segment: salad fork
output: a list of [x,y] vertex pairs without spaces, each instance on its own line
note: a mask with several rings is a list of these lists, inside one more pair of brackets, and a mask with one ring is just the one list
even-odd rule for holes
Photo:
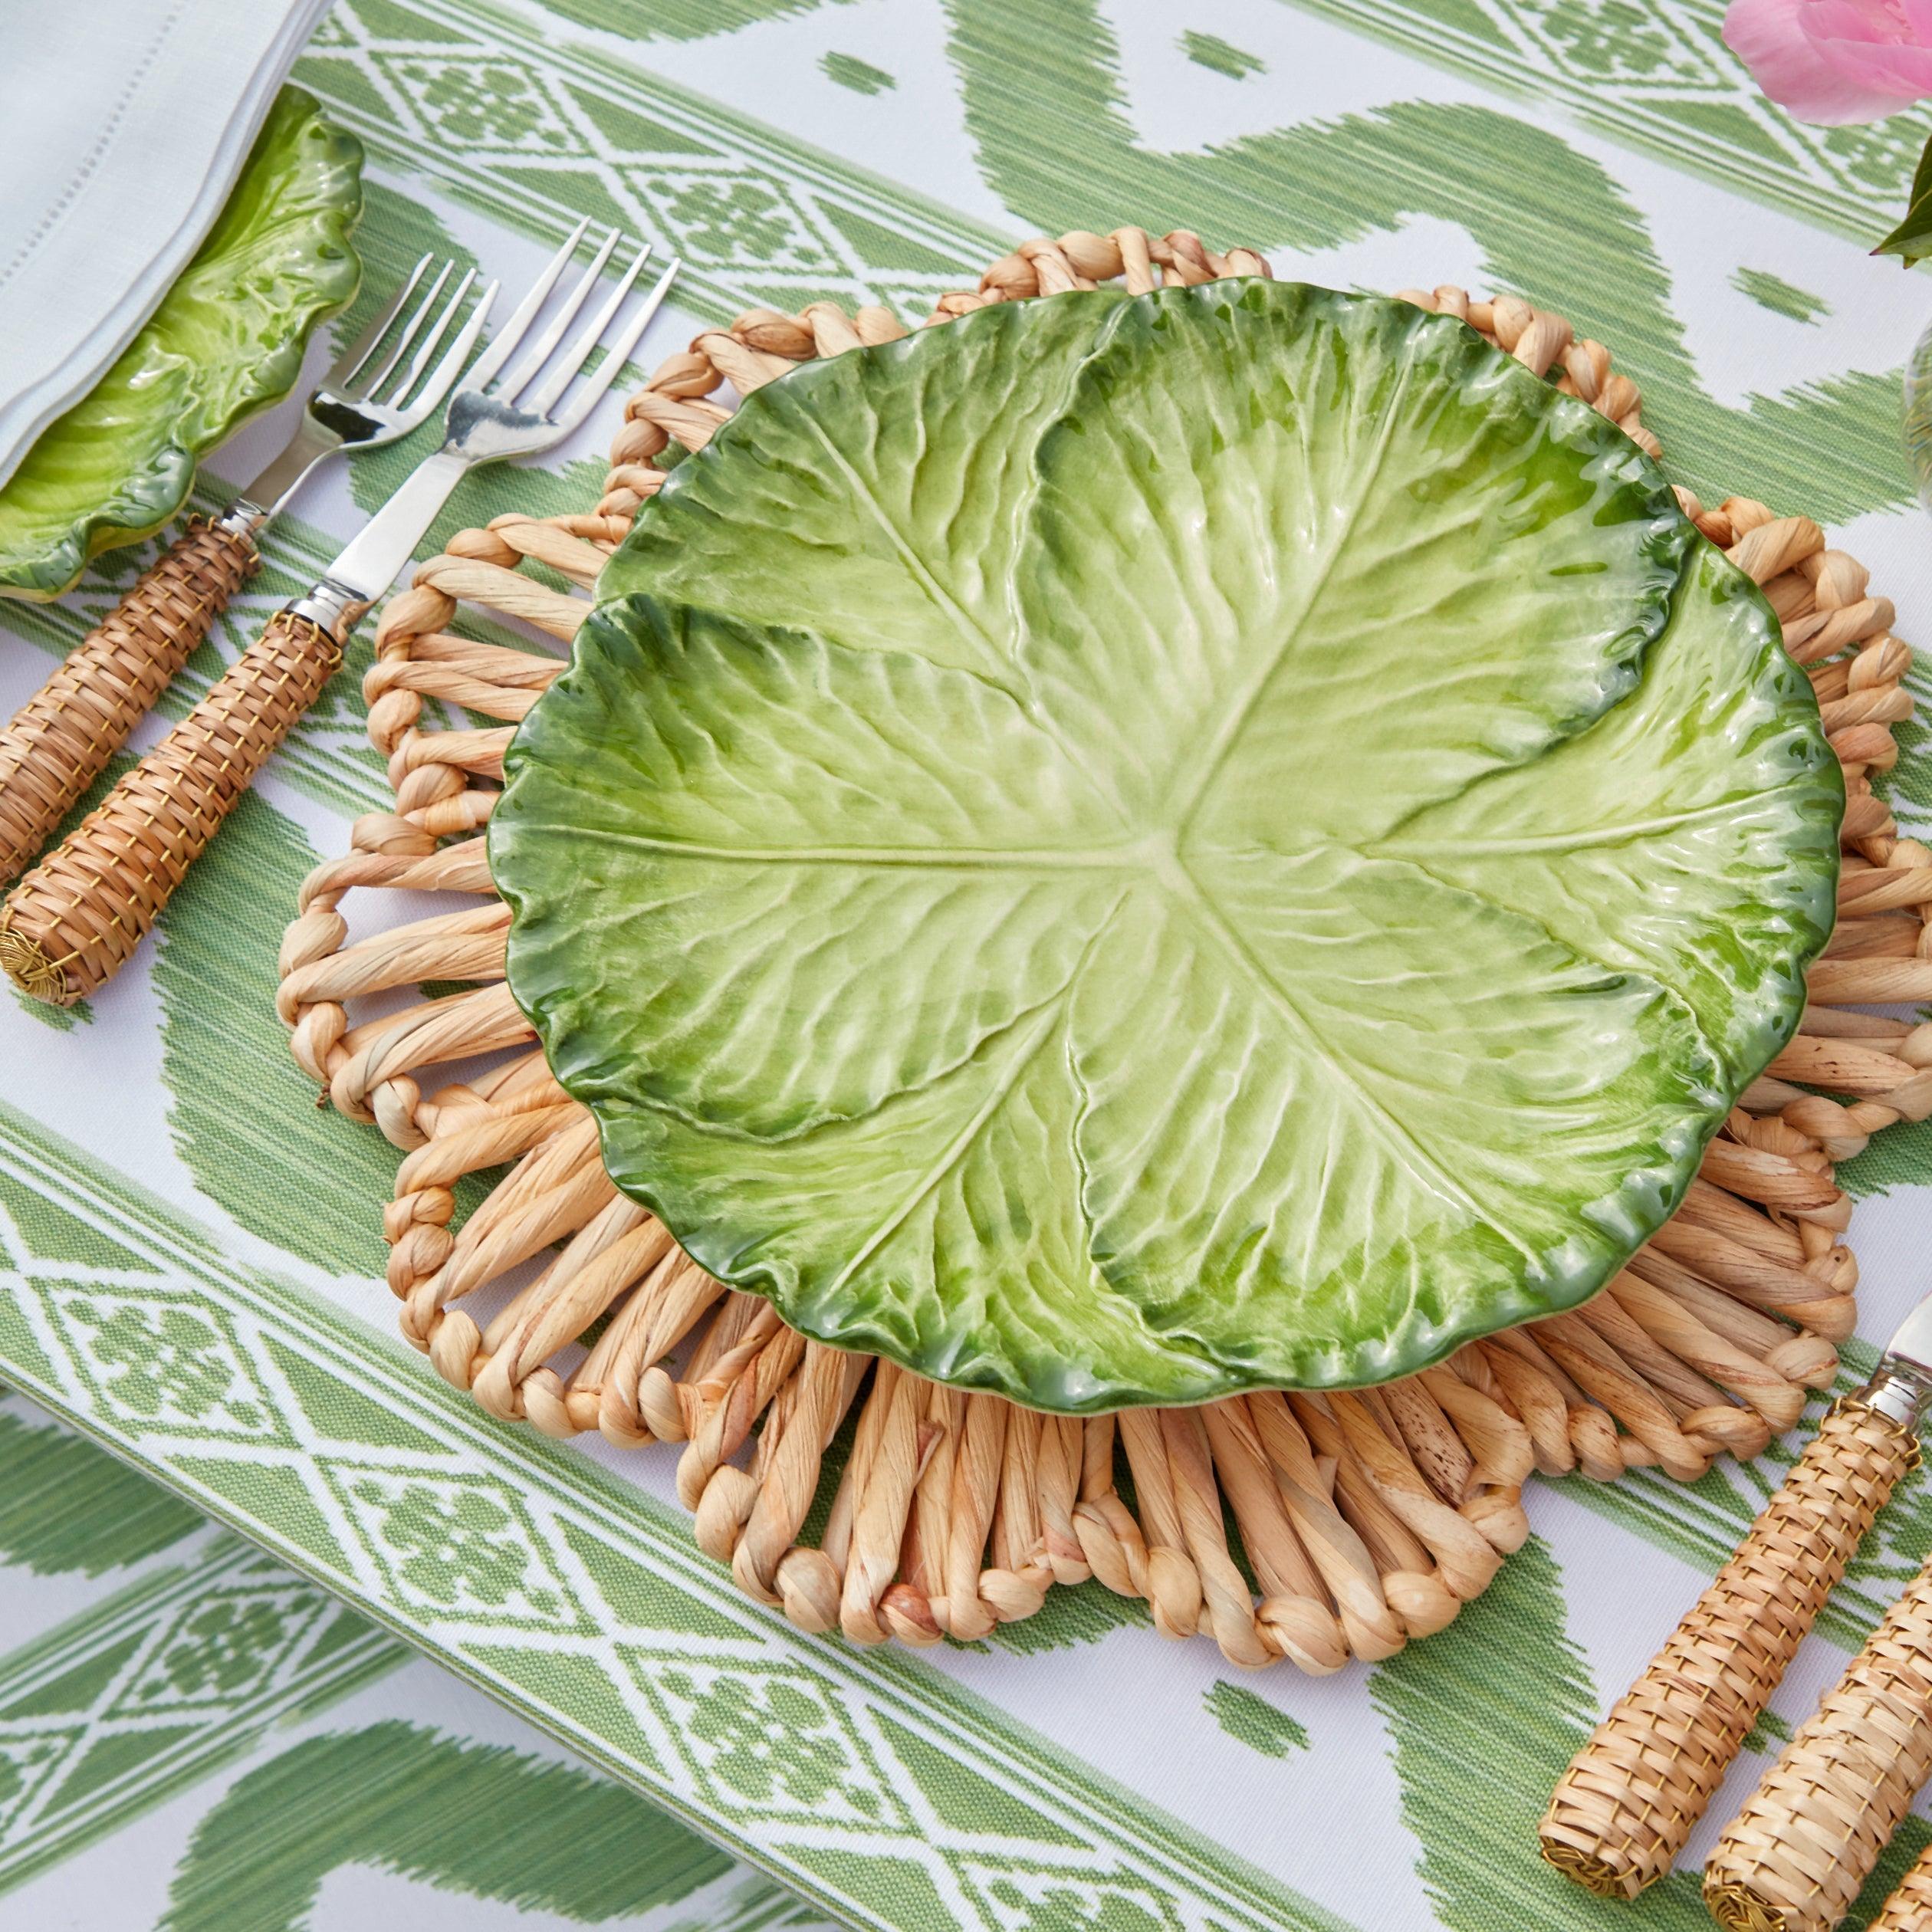
[[[546,450],[577,429],[628,360],[680,270],[675,259],[620,327],[615,326],[651,251],[645,245],[569,345],[559,348],[619,244],[616,232],[606,239],[547,324],[524,345],[588,228],[580,223],[465,375],[449,402],[443,445],[420,463],[307,595],[285,604],[256,642],[198,705],[18,886],[0,912],[0,966],[28,994],[59,1005],[72,1004],[118,971],[261,767],[339,665],[348,633],[403,569],[461,478],[475,465]],[[587,374],[585,365],[600,347],[604,359]]]
[[460,314],[476,274],[468,270],[443,299],[456,264],[448,260],[397,327],[435,258],[425,254],[402,288],[310,393],[290,442],[222,513],[205,523],[197,518],[0,732],[0,886],[25,866],[204,639],[242,580],[258,565],[258,537],[317,465],[340,451],[360,451],[391,444],[419,426],[445,399],[475,344],[496,288],[492,283],[432,367],[431,359]]

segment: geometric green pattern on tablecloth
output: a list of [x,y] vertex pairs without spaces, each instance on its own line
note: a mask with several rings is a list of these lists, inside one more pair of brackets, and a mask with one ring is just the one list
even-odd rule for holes
[[859,1730],[826,1692],[782,1667],[720,1666],[702,1650],[681,1653],[659,1650],[622,1652],[637,1689],[656,1710],[711,1812],[741,1822],[820,1819],[882,1835],[915,1836],[918,1824],[894,1796]]
[[508,1483],[484,1475],[432,1477],[356,1459],[330,1456],[316,1460],[363,1552],[380,1572],[396,1602],[406,1610],[439,1617],[469,1617],[486,1621],[495,1628],[520,1628],[537,1631],[590,1632],[595,1626],[536,1541],[537,1528]]
[[[657,1909],[612,1854],[571,1861],[571,1835],[623,1834],[607,1783],[454,1734],[375,1702],[421,1670],[370,1622],[337,1620],[389,1673],[316,1711],[302,1686],[333,1654],[301,1613],[323,1581],[590,1756],[863,1923],[931,1932],[1219,1932],[1338,1923],[1290,1886],[1303,1879],[1368,1932],[1437,1915],[1457,1932],[1608,1923],[1582,1893],[1549,1893],[1520,1848],[1539,1795],[1609,1688],[1589,1661],[1625,1590],[1565,1578],[1556,1557],[1695,1581],[1779,1477],[1789,1450],[1685,1489],[1647,1474],[1532,1505],[1569,1530],[1523,1552],[1454,1628],[1385,1664],[1310,1687],[1285,1672],[1238,1681],[1205,1646],[1158,1649],[1144,1609],[1093,1588],[1063,1593],[978,1657],[927,1659],[796,1638],[692,1548],[688,1519],[583,1455],[491,1422],[330,1299],[386,1322],[373,1208],[396,1158],[377,1135],[309,1108],[271,1010],[274,935],[302,873],[389,794],[361,725],[366,626],[350,661],[182,892],[156,945],[64,1033],[0,1007],[15,1064],[100,1093],[84,1152],[24,1116],[0,1116],[0,1369],[277,1553],[284,1568],[230,1574],[234,1539],[134,1504],[124,1548],[0,1495],[0,1533],[79,1587],[102,1564],[104,1595],[5,1656],[0,1861],[135,1838],[169,1792],[212,1793],[177,1876],[169,1932],[227,1932],[229,1899],[263,1898],[262,1932],[297,1932],[329,1873],[365,1864],[570,1921]],[[366,288],[340,340],[422,248],[517,275],[581,214],[619,223],[685,255],[678,306],[712,322],[751,305],[882,301],[912,318],[1026,232],[1139,221],[1249,242],[1326,278],[1520,288],[1612,344],[1682,478],[1844,521],[1914,636],[1918,534],[1898,441],[1895,366],[1921,318],[1857,251],[1904,192],[1917,126],[1809,130],[1762,102],[1717,38],[1718,0],[1225,0],[1178,9],[1131,0],[909,0],[893,8],[818,0],[342,0],[299,73],[370,146]],[[267,565],[161,707],[178,717],[419,453],[422,435],[338,475],[269,537]],[[1849,1165],[1871,1306],[1924,1244],[1901,1236],[1932,1173],[1932,1129],[1894,1132]],[[1932,1493],[1921,1478],[1884,1518],[1820,1628],[1854,1643],[1932,1540]],[[71,646],[153,551],[104,557],[60,606],[0,610],[12,675]],[[602,469],[593,448],[571,465],[485,471],[467,484],[432,540],[511,508],[542,514],[593,501]],[[1681,1883],[1615,1916],[1640,1928],[1684,1923]],[[1910,823],[1932,813],[1922,760],[1887,787]],[[1808,1652],[1754,1750],[1803,1714]],[[80,1858],[7,1882],[34,1910]],[[501,1840],[465,1829],[463,1793],[517,1823]],[[276,1819],[313,1786],[312,1830],[278,1844]],[[232,1754],[237,1709],[290,1720]],[[71,1458],[41,1440],[31,1480],[61,1488]],[[800,1908],[755,1880],[744,1926]],[[738,1906],[704,1888],[689,1915],[709,1932]],[[1063,1681],[1089,1687],[1079,1717],[1050,1694]],[[113,1083],[160,1079],[127,1112]]]
[[[97,1448],[8,1395],[0,1407],[0,1628],[15,1645],[0,1661],[0,1891],[13,1889],[251,1750],[269,1729],[330,1704],[404,1661],[407,1651],[248,1544],[211,1530],[203,1519]],[[80,1579],[85,1606],[36,1627],[33,1579]]]
[[1296,0],[1296,3],[1406,51],[1500,86],[1559,100],[1585,124],[1739,191],[1800,208],[1855,238],[1870,236],[1873,201],[1891,194],[1916,163],[1924,133],[1908,116],[1865,126],[1816,127],[1796,122],[1771,106],[1720,41],[1725,0],[1615,0],[1614,5],[1578,5],[1574,0]]
[[[1110,68],[1110,34],[1091,0],[953,0],[948,9],[961,97],[988,179],[1008,204],[1049,232],[1143,218],[1273,245],[1326,245],[1422,210],[1467,225],[1504,286],[1527,287],[1641,370],[1678,474],[1697,486],[1796,498],[1835,519],[1910,494],[1898,441],[1896,380],[1862,376],[1739,406],[1704,394],[1671,312],[1669,286],[1636,212],[1602,166],[1552,128],[1477,104],[1408,103],[1171,156],[1142,143]],[[1007,245],[999,235],[690,96],[648,71],[558,44],[521,15],[469,0],[344,0],[300,74],[381,158],[510,226],[547,238],[583,213],[633,226],[685,253],[688,305],[721,320],[748,306],[879,300],[915,316]],[[1855,233],[1868,223],[1872,180],[1908,176],[1910,156],[1865,154],[1856,166],[1825,158],[1861,130],[1834,130],[1802,169],[1759,170],[1753,185],[1779,205]],[[1520,31],[1491,49],[1512,90],[1564,94],[1592,46],[1572,34],[1566,64],[1544,61]],[[1597,74],[1592,99],[1628,135],[1665,100],[1666,84],[1626,60],[1632,71]],[[1677,156],[1721,178],[1736,168],[1735,143],[1692,117],[1676,121]],[[476,72],[521,74],[494,128],[480,108]],[[1441,58],[1421,24],[1469,8],[1401,9],[1417,52]],[[715,183],[716,200],[643,190],[674,174]],[[826,211],[863,207],[865,219],[833,238]],[[1700,84],[1730,97],[1743,88],[1733,70]],[[1707,25],[1671,29],[1677,38],[1709,38]]]
[[374,1630],[317,1588],[237,1538],[200,1539],[188,1560],[156,1570],[79,1618],[0,1660],[0,1760],[24,1776],[0,1776],[0,1890],[17,1885],[181,1786],[250,1749],[268,1727],[330,1703],[395,1668],[406,1654],[394,1638]]
[[[281,1329],[272,1349],[257,1322],[291,1292],[222,1262],[193,1232],[158,1207],[117,1194],[71,1151],[52,1148],[0,1110],[0,1207],[58,1198],[138,1263],[110,1270],[33,1254],[13,1213],[0,1228],[0,1283],[31,1324],[51,1373],[35,1393],[84,1419],[104,1411],[122,1348],[104,1366],[88,1350],[121,1312],[176,1307],[194,1324],[170,1357],[169,1398],[104,1411],[161,1468],[193,1487],[226,1470],[210,1497],[307,1567],[320,1567],[374,1608],[399,1607],[465,1673],[514,1684],[547,1723],[747,1845],[782,1842],[788,1826],[837,1832],[838,1855],[801,1842],[797,1856],[859,1921],[886,1872],[999,1926],[1056,1926],[1070,1911],[1099,1926],[1166,1925],[1195,1887],[1216,1889],[1221,1926],[1328,1923],[1280,1888],[1212,1860],[1177,1894],[1134,1867],[1129,1845],[1059,1802],[1049,1753],[1027,1764],[1023,1740],[982,1725],[980,1768],[962,1764],[926,1725],[872,1707],[850,1672],[802,1668],[794,1644],[760,1641],[761,1612],[729,1599],[669,1523],[632,1520],[619,1543],[665,1540],[682,1559],[689,1595],[657,1574],[647,1607],[626,1588],[633,1569],[584,1489],[478,1474],[463,1438],[487,1425],[457,1398],[422,1405],[396,1448],[356,1440],[381,1430],[381,1362],[330,1349],[327,1320]],[[294,1666],[331,1615],[319,1592],[235,1545],[233,1576],[202,1563],[182,1577],[196,1608],[153,1626],[112,1668],[34,1659],[28,1695],[0,1698],[0,1735],[18,1759],[18,1833],[29,1843],[56,1821],[53,1781],[102,1786],[97,1806],[113,1802],[118,1752],[192,1719],[215,1735]],[[1852,1633],[1881,1612],[1889,1582],[1924,1537],[1923,1490],[1884,1520],[1867,1562],[1878,1588],[1842,1591],[1834,1614]],[[1750,1470],[1699,1486],[1712,1543],[1733,1539],[1766,1477]],[[288,1483],[299,1480],[321,1535],[293,1536]],[[1449,1662],[1440,1643],[1404,1660],[1394,1682]],[[59,1318],[76,1295],[90,1298],[98,1319],[75,1326]],[[284,1394],[288,1364],[301,1361],[307,1402]],[[948,1693],[896,1668],[899,1688]],[[367,1633],[374,1656],[393,1662],[391,1640]],[[698,1645],[679,1629],[696,1617],[708,1631]],[[997,1856],[973,1850],[991,1822]],[[354,1401],[317,1400],[330,1379]],[[1046,1855],[1029,1861],[1015,1842],[1030,1836]],[[1534,1552],[1520,1566],[1523,1588],[1535,1580]],[[518,1438],[539,1464],[556,1453]],[[1585,1493],[1620,1503],[1625,1488]]]
[[[246,1932],[299,1932],[320,1884],[341,1865],[373,1865],[409,1873],[419,1881],[580,1922],[667,1911],[680,1932],[761,1932],[764,1927],[823,1926],[816,1914],[596,1774],[548,1760],[524,1746],[480,1745],[401,1718],[419,1707],[446,1710],[432,1668],[301,1578],[203,1520],[103,1451],[10,1397],[0,1399],[0,1495],[50,1500],[46,1479],[58,1468],[64,1503],[87,1520],[64,1541],[20,1515],[0,1515],[0,1631],[31,1620],[35,1578],[103,1576],[95,1599],[0,1656],[0,1894],[20,1892],[38,1878],[61,1890],[64,1922],[100,1932],[134,1932],[126,1880],[130,1826],[166,1804],[172,1819],[164,1854],[172,1879],[169,1932],[237,1932],[245,1907]],[[292,1736],[380,1681],[385,1716]]]
[[28,1274],[21,1288],[40,1307],[47,1345],[87,1388],[102,1418],[137,1430],[155,1427],[228,1441],[288,1444],[290,1439],[247,1358],[237,1347],[232,1323],[209,1299],[172,1284],[156,1294],[120,1275],[104,1275],[79,1286]]
[[[770,1613],[734,1597],[672,1513],[527,1431],[504,1436],[464,1397],[422,1383],[409,1364],[300,1290],[232,1263],[186,1221],[0,1106],[0,1305],[27,1330],[8,1346],[22,1387],[84,1428],[110,1427],[123,1449],[375,1616],[400,1620],[462,1674],[514,1691],[527,1715],[757,1858],[790,1855],[791,1882],[819,1884],[855,1924],[884,1924],[885,1873],[930,1892],[945,1924],[1022,1924],[1078,1897],[1108,1901],[1102,1915],[1151,1909],[1240,1932],[1335,1923],[1265,1875],[1177,1830],[1124,1790],[1073,1779],[1054,1746],[998,1722],[946,1681],[887,1653],[867,1663],[840,1644],[805,1642]],[[153,1317],[158,1302],[182,1313],[163,1401],[107,1406],[121,1362],[95,1359],[96,1338]],[[106,1270],[37,1256],[21,1232],[32,1204],[51,1198],[137,1257],[137,1267]],[[331,1378],[377,1406],[408,1406],[414,1444],[380,1449],[360,1444],[313,1389]],[[696,1646],[665,1604],[687,1593],[715,1633]],[[303,1359],[311,1391],[306,1406],[282,1381],[291,1353]],[[640,1550],[656,1575],[648,1594],[626,1587]],[[97,1319],[77,1326],[63,1317],[74,1297],[87,1298]],[[600,1565],[581,1560],[586,1541],[610,1546]],[[893,1738],[910,1734],[923,1748],[899,1757]],[[1040,1846],[1037,1875],[1022,1848],[1028,1835]],[[1012,1802],[978,1803],[989,1783]]]
[[635,67],[623,72],[505,11],[469,0],[345,0],[330,16],[296,71],[385,166],[427,175],[452,198],[526,233],[552,234],[583,214],[659,238],[684,260],[679,302],[721,321],[755,305],[795,311],[812,301],[877,302],[915,314],[1003,250],[1004,238]]

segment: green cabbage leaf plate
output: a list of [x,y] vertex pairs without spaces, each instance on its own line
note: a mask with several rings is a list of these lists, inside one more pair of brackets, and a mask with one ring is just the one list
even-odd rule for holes
[[1390,301],[1253,280],[1128,298],[1100,291],[989,309],[902,342],[810,365],[758,391],[639,515],[564,674],[521,725],[489,837],[493,874],[513,908],[509,978],[561,1082],[595,1112],[609,1171],[717,1276],[763,1295],[805,1333],[1048,1410],[1198,1401],[1254,1386],[1359,1385],[1416,1370],[1473,1337],[1586,1299],[1674,1210],[1731,1102],[1792,1032],[1832,916],[1842,778],[1761,594],[1687,522],[1658,468],[1614,427],[1451,320]]
[[314,97],[291,86],[278,95],[227,203],[202,245],[140,331],[92,390],[41,434],[0,492],[0,595],[45,600],[70,589],[93,555],[152,534],[187,501],[199,455],[224,439],[240,422],[285,395],[298,377],[309,334],[319,318],[352,298],[360,271],[349,238],[361,209],[361,144],[324,120]]

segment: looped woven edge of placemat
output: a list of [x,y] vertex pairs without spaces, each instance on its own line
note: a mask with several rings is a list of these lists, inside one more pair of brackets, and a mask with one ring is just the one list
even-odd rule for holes
[[[629,404],[600,501],[581,516],[504,516],[455,537],[386,608],[365,688],[371,741],[388,757],[395,808],[358,820],[350,852],[315,870],[283,943],[279,1003],[298,1063],[344,1115],[376,1125],[405,1154],[383,1221],[404,1336],[490,1412],[564,1438],[593,1428],[619,1446],[681,1443],[677,1483],[701,1545],[803,1628],[920,1644],[981,1636],[1035,1612],[1053,1588],[1089,1579],[1146,1602],[1164,1634],[1211,1636],[1233,1661],[1323,1671],[1392,1652],[1447,1623],[1527,1534],[1520,1490],[1532,1469],[1609,1480],[1641,1465],[1693,1480],[1720,1453],[1754,1455],[1832,1379],[1855,1314],[1855,1261],[1841,1240],[1852,1209],[1831,1168],[1891,1122],[1932,1112],[1932,1031],[1846,1011],[1852,1003],[1932,999],[1932,850],[1903,838],[1870,777],[1894,762],[1910,653],[1890,632],[1893,610],[1810,520],[1737,498],[1710,509],[1678,491],[1697,527],[1764,588],[1814,686],[1848,784],[1840,928],[1813,975],[1805,1027],[1720,1131],[1682,1210],[1600,1296],[1577,1311],[1478,1342],[1415,1378],[1343,1395],[1250,1395],[1197,1410],[1134,1411],[1085,1421],[1039,1414],[804,1340],[762,1301],[711,1281],[603,1173],[590,1116],[555,1083],[501,978],[508,909],[493,895],[481,839],[514,726],[562,667],[560,658],[460,634],[463,605],[567,646],[602,564],[665,478],[664,452],[702,446],[741,396],[801,363],[905,334],[888,310],[814,304],[796,317],[755,310],[669,358]],[[928,327],[989,304],[1120,281],[1132,292],[1270,271],[1255,253],[1129,228],[1030,242],[937,307]],[[1448,286],[1405,298],[1460,319],[1658,453],[1633,383],[1602,346],[1515,295],[1480,301]],[[354,1017],[363,1001],[430,981],[457,985],[402,1010]],[[508,1171],[458,1224],[458,1184],[499,1167]],[[422,894],[447,895],[457,909],[419,917]],[[442,728],[431,703],[487,721]],[[342,903],[354,894],[363,937],[351,943]],[[455,1062],[485,1069],[434,1085]]]

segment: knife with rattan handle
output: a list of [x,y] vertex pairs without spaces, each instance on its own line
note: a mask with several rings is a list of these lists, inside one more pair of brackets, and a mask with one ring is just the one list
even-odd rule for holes
[[1932,1769],[1932,1562],[1927,1565],[1882,1622],[1812,1716],[1793,1737],[1746,1806],[1720,1837],[1705,1868],[1704,1896],[1714,1917],[1731,1932],[1829,1932],[1849,1907]]
[[341,659],[340,634],[297,608],[279,612],[254,644],[159,745],[119,780],[100,804],[15,889],[0,911],[0,968],[29,994],[58,1005],[71,1005],[112,977],[137,946],[186,873],[290,728],[313,702]]
[[[291,436],[224,513],[206,524],[196,521],[0,733],[0,886],[16,876],[44,844],[212,628],[242,580],[255,568],[261,528],[283,511],[316,467],[334,455],[387,446],[428,419],[454,381],[485,323],[494,284],[432,369],[431,360],[455,324],[475,277],[472,270],[443,297],[456,265],[448,261],[417,302],[409,306],[434,258],[425,254],[402,287],[308,395]],[[49,984],[26,962],[22,985]],[[387,358],[365,380],[365,373],[385,349]],[[25,940],[15,941],[11,956],[24,958]]]
[[225,518],[214,521],[196,521],[0,731],[0,886],[15,878],[33,858],[201,642],[240,585],[258,565],[257,547],[246,524]]
[[1684,1618],[1647,1670],[1612,1709],[1559,1779],[1538,1832],[1544,1858],[1580,1884],[1605,1897],[1631,1898],[1669,1870],[1881,1508],[1919,1456],[1915,1429],[1932,1390],[1932,1296],[1906,1318],[1867,1385],[1835,1403],[1732,1558]]
[[1932,1932],[1932,1845],[1928,1845],[1917,1858],[1866,1928],[1866,1932]]
[[475,465],[546,452],[573,434],[625,366],[680,270],[674,260],[625,320],[619,320],[652,249],[645,243],[577,334],[560,347],[565,332],[598,282],[621,237],[613,229],[551,319],[514,364],[509,360],[534,327],[589,227],[586,220],[573,231],[483,352],[456,378],[497,288],[494,282],[441,365],[456,385],[449,397],[442,445],[418,464],[304,596],[291,600],[207,695],[15,889],[0,909],[0,968],[30,995],[64,1007],[94,991],[123,965],[256,774],[327,682],[351,629],[392,585],[463,478]]

